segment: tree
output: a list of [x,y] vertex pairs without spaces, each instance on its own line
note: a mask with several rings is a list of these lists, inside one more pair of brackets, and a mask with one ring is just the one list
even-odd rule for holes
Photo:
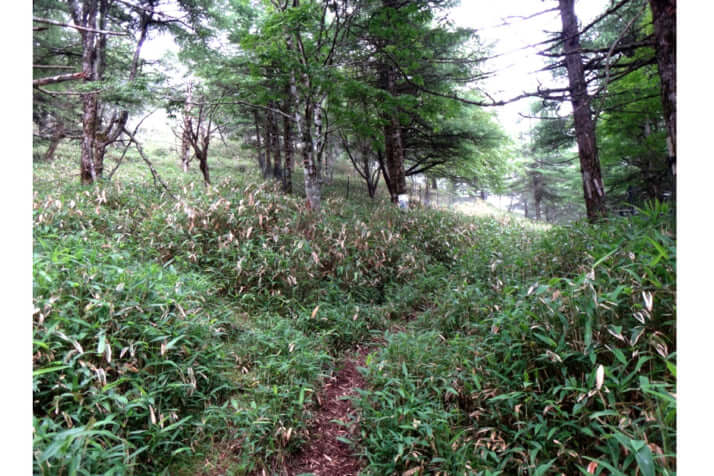
[[[107,147],[115,141],[123,131],[128,119],[128,113],[126,109],[115,110],[108,121],[102,116],[98,90],[82,93],[82,124],[83,136],[82,140],[80,176],[82,184],[91,184],[103,175],[104,157]],[[78,0],[69,0],[70,11],[74,24],[80,27],[79,31],[82,42],[82,78],[85,83],[97,82],[104,79],[107,57],[107,37],[106,28],[109,23],[110,5],[109,0],[83,0],[81,6]],[[153,2],[149,2],[147,8],[141,7],[137,8],[138,22],[138,37],[131,63],[128,80],[132,82],[136,79],[140,64],[140,52],[147,35],[149,26],[154,16]]]
[[190,162],[192,157],[191,150],[192,145],[191,141],[192,137],[192,117],[191,119],[192,101],[193,85],[190,81],[186,88],[187,92],[183,113],[183,124],[181,138],[181,145],[180,156],[182,168],[184,172],[188,172]]
[[[203,176],[205,186],[210,184],[210,176],[208,162],[208,151],[211,139],[214,134],[220,130],[220,124],[217,123],[217,116],[219,112],[220,102],[216,103],[210,103],[206,102],[206,96],[199,93],[197,96],[198,102],[191,103],[192,108],[196,112],[184,118],[184,129],[181,137],[186,140],[193,150],[195,155],[199,162],[199,167]],[[192,87],[189,91],[190,97],[194,97]]]
[[660,78],[663,111],[668,133],[668,147],[669,155],[672,159],[676,153],[676,0],[650,0],[653,19],[656,57]]
[[601,103],[602,114],[598,126],[598,140],[608,191],[609,202],[621,209],[623,203],[638,205],[649,199],[665,200],[673,191],[670,169],[668,165],[667,136],[667,129],[663,119],[662,105],[659,96],[660,86],[654,65],[632,73],[611,86],[609,95]]
[[536,220],[555,221],[575,218],[582,207],[578,203],[577,197],[582,187],[582,180],[578,171],[578,157],[573,152],[575,137],[572,117],[559,115],[560,103],[552,101],[533,103],[531,112],[538,120],[528,134],[528,143],[522,153],[523,164],[519,167],[519,175],[516,182],[520,188],[524,203],[532,203]]
[[[392,201],[397,201],[399,195],[406,192],[406,176],[428,173],[473,181],[478,159],[496,157],[494,144],[503,138],[503,134],[488,126],[490,119],[487,115],[473,113],[475,107],[467,107],[452,96],[462,83],[470,85],[479,78],[478,66],[484,57],[479,49],[477,36],[473,31],[451,28],[437,13],[453,3],[446,1],[426,1],[404,2],[384,0],[361,2],[362,9],[353,22],[345,60],[348,64],[344,87],[340,91],[341,103],[332,107],[337,126],[350,130],[349,137],[357,136],[379,148],[372,155],[378,162]],[[479,171],[485,179],[487,167],[481,167]]]
[[[106,0],[68,0],[64,2],[41,0],[33,5],[35,14],[43,14],[32,19],[37,23],[51,26],[36,29],[35,54],[43,59],[36,66],[43,67],[45,62],[55,62],[63,68],[78,67],[80,72],[35,79],[33,83],[37,92],[52,98],[52,103],[57,103],[57,97],[63,97],[72,105],[78,97],[81,103],[81,133],[63,134],[81,140],[80,179],[83,184],[91,184],[103,176],[105,152],[122,137],[133,142],[126,127],[130,113],[143,108],[155,99],[155,91],[149,91],[157,82],[142,72],[141,49],[151,30],[170,30],[175,32],[191,27],[182,20],[161,12],[159,0],[140,0],[133,2]],[[179,4],[198,25],[209,4],[209,0],[179,0]],[[34,108],[42,109],[40,95],[36,95]],[[74,81],[74,90],[68,90],[63,86]],[[55,30],[62,28],[67,34],[58,35]],[[63,121],[62,129],[66,131],[71,128]],[[67,118],[71,124],[76,118]]]
[[574,10],[574,0],[559,0],[559,4],[562,23],[563,45],[568,76],[571,102],[573,109],[574,124],[579,154],[587,217],[590,222],[595,222],[606,215],[605,200],[605,190],[602,179],[596,142],[595,125],[592,115],[582,59],[577,20]]

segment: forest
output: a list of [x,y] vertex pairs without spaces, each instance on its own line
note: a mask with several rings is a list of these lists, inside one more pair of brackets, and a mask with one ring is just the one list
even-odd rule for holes
[[677,471],[677,124],[676,0],[562,0],[491,2],[448,0],[32,0],[32,472],[39,475],[150,474],[177,475],[482,475],[674,475]]

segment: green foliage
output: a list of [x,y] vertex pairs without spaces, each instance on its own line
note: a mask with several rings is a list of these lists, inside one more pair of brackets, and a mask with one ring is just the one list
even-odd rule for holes
[[[190,436],[211,431],[200,419],[205,408],[221,402],[233,387],[225,373],[231,366],[226,343],[233,338],[230,309],[215,307],[209,315],[203,307],[211,295],[211,285],[204,278],[155,263],[143,263],[96,232],[55,233],[36,228],[34,291],[35,310],[33,331],[35,442],[35,472],[50,474],[81,468],[81,474],[94,474],[111,470],[120,473],[164,467],[172,456],[189,450]],[[69,217],[57,214],[53,216],[52,226],[61,229]]]
[[120,182],[91,187],[56,186],[69,169],[68,159],[35,165],[33,363],[34,463],[37,474],[155,473],[194,474],[209,469],[205,462],[215,462],[227,473],[280,472],[288,458],[304,444],[322,380],[333,372],[340,355],[360,343],[381,343],[366,359],[364,373],[368,383],[355,399],[363,432],[356,446],[366,460],[365,474],[387,474],[422,468],[422,473],[479,474],[585,474],[592,463],[601,473],[674,475],[676,412],[676,252],[669,205],[651,202],[632,217],[591,226],[580,224],[543,230],[506,217],[472,219],[446,212],[416,208],[406,212],[378,202],[343,200],[341,188],[328,188],[322,213],[307,212],[300,198],[283,196],[268,185],[249,184],[253,177],[237,176],[233,162],[220,165],[214,187],[196,186],[166,158],[156,157],[156,164],[178,198],[173,200],[142,183],[147,178],[139,163],[129,162]]
[[667,206],[657,205],[643,211],[631,221],[621,220],[593,227],[556,228],[540,237],[519,232],[501,234],[461,259],[459,267],[450,271],[449,286],[414,323],[413,328],[388,340],[384,349],[367,359],[367,374],[372,388],[362,393],[359,402],[366,431],[363,435],[369,474],[384,474],[418,467],[429,473],[448,472],[523,474],[544,474],[549,469],[568,474],[584,473],[591,462],[618,474],[639,471],[644,474],[674,474],[676,409],[675,248]]

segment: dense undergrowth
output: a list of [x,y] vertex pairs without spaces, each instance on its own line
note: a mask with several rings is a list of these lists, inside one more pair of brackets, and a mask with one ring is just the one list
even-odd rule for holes
[[[322,215],[306,213],[300,199],[281,196],[268,185],[248,184],[238,177],[208,188],[185,186],[175,200],[130,180],[96,187],[37,188],[34,203],[34,467],[37,474],[159,473],[192,474],[221,464],[227,473],[279,472],[287,456],[302,445],[321,379],[331,373],[340,354],[358,343],[383,340],[383,347],[368,356],[365,372],[370,386],[359,394],[363,440],[354,443],[367,462],[365,474],[612,474],[675,474],[675,244],[668,211],[657,205],[634,217],[596,226],[578,225],[543,231],[509,218],[466,218],[444,212],[416,209],[404,213],[393,208],[328,196]],[[230,461],[216,461],[214,448],[229,448]]]
[[603,225],[557,228],[530,241],[522,236],[508,237],[507,229],[496,235],[501,243],[485,253],[476,245],[452,271],[437,301],[415,321],[408,332],[392,335],[384,349],[368,360],[368,377],[376,390],[363,392],[360,401],[366,428],[363,436],[372,475],[416,470],[426,474],[675,474],[676,410],[675,243],[668,223],[672,216],[665,207],[656,206],[629,220],[617,220]]

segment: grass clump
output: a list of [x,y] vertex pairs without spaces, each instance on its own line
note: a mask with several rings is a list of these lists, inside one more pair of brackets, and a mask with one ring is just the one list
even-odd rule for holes
[[[594,227],[555,228],[533,242],[532,249],[508,254],[482,250],[472,253],[470,261],[453,267],[448,287],[437,304],[421,315],[405,333],[397,336],[367,364],[367,373],[374,390],[363,393],[359,402],[369,431],[364,433],[370,475],[418,469],[427,473],[472,474],[547,474],[554,471],[569,474],[674,474],[676,417],[675,246],[667,209],[656,206],[629,220],[617,220]],[[486,268],[482,260],[490,255],[497,258]],[[509,245],[509,234],[501,234],[501,246]],[[419,421],[439,422],[426,429]],[[411,423],[396,415],[410,415]]]
[[220,403],[235,388],[226,371],[232,367],[227,343],[235,338],[230,310],[222,309],[214,302],[209,313],[206,308],[211,299],[210,284],[202,276],[180,273],[155,263],[132,262],[128,252],[120,250],[103,251],[101,235],[89,232],[85,234],[36,237],[34,286],[35,314],[33,320],[33,363],[35,473],[59,474],[77,471],[81,474],[143,472],[153,468],[165,467],[171,458],[190,449],[191,441],[212,430],[200,420],[206,408]]
[[388,204],[351,201],[327,193],[322,214],[308,213],[300,198],[283,196],[269,184],[249,184],[244,177],[220,179],[232,170],[218,170],[214,187],[197,186],[174,170],[168,173],[176,199],[139,181],[137,172],[128,168],[125,179],[88,188],[77,185],[54,187],[54,171],[64,170],[61,161],[38,168],[34,207],[34,468],[36,473],[194,474],[213,469],[235,474],[279,473],[304,443],[322,381],[333,372],[343,353],[362,343],[382,343],[365,361],[366,388],[356,398],[363,434],[357,445],[367,464],[363,474],[615,474],[674,475],[676,410],[675,241],[668,208],[655,204],[633,217],[592,226],[580,224],[545,229],[506,217],[471,217],[418,208],[405,213]]

